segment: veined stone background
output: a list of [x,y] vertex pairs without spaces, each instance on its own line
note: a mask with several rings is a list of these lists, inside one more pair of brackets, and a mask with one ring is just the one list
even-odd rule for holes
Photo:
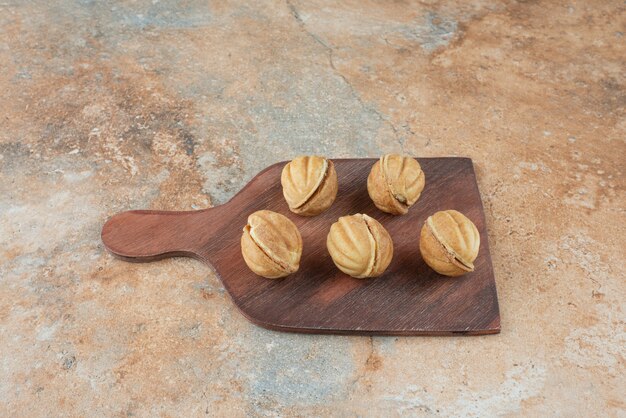
[[[626,6],[622,0],[486,1],[290,1],[125,0],[0,0],[0,415],[10,417],[79,416],[337,416],[626,416],[626,318],[625,113]],[[113,259],[100,244],[100,228],[109,216],[129,208],[191,209],[223,204],[263,167],[304,153],[334,157],[376,157],[390,151],[419,156],[468,156],[474,160],[487,217],[502,317],[502,334],[483,337],[352,337],[285,334],[261,329],[247,322],[237,311],[211,269],[194,260],[174,259],[138,266]]]

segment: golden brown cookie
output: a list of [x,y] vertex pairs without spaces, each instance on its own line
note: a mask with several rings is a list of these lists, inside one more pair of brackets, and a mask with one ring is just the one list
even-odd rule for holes
[[305,216],[314,216],[329,208],[335,200],[338,189],[337,175],[332,161],[323,157],[315,156],[304,156],[295,158],[284,166],[281,176],[281,182],[283,189],[283,194],[292,212]]
[[392,260],[393,254],[393,242],[387,231],[379,222],[365,214],[357,214],[343,217],[333,224],[327,237],[327,248],[336,266],[345,273],[353,277],[362,278],[381,276]]
[[403,156],[396,154],[389,154],[382,157],[373,166],[368,177],[367,184],[368,194],[376,206],[381,210],[388,213],[396,215],[406,214],[408,210],[419,198],[425,184],[425,177],[420,165],[414,158]]
[[281,278],[297,271],[303,248],[301,235],[295,224],[285,216],[278,213],[266,210],[262,210],[252,213],[248,218],[248,224],[244,227],[241,242],[242,255],[249,268],[258,275],[268,278]]
[[451,210],[437,212],[428,218],[421,229],[420,240],[420,251],[425,262],[438,273],[449,276],[458,276],[474,270],[474,262],[478,254],[480,243],[480,235],[474,223],[458,211]]

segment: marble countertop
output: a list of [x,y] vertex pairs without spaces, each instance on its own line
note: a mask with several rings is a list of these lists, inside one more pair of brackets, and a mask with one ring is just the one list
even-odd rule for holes
[[[625,339],[626,160],[624,3],[620,1],[361,2],[301,1],[225,2],[154,0],[107,2],[61,0],[0,3],[0,416],[462,416],[626,416]],[[501,310],[502,334],[482,337],[351,337],[286,334],[255,327],[239,314],[210,268],[192,259],[171,259],[149,264],[131,264],[114,259],[102,247],[99,231],[109,215],[132,208],[194,210],[224,203],[263,167],[304,153],[334,157],[375,157],[392,151],[424,157],[456,155],[473,158],[485,207]]]

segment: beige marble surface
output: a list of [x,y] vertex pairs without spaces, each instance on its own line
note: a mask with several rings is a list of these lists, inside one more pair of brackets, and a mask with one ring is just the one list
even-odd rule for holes
[[[377,2],[289,1],[232,2],[153,0],[102,2],[88,0],[32,1],[4,0],[0,10],[0,416],[496,416],[626,416],[625,237],[626,98],[624,69],[626,12],[623,1],[412,1]],[[236,310],[211,270],[194,260],[175,259],[137,266],[116,260],[103,250],[98,234],[104,221],[116,212],[132,208],[191,209],[224,203],[264,166],[307,152],[339,157],[376,156],[392,151],[421,156],[463,155],[474,158],[486,211],[502,316],[502,333],[498,336],[455,338],[331,337],[276,333],[249,324]]]

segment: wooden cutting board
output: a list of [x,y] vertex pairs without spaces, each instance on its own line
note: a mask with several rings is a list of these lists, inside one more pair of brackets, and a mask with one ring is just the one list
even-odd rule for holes
[[[199,211],[175,212],[136,210],[116,214],[103,226],[102,239],[108,251],[127,261],[146,262],[173,256],[194,257],[213,267],[235,304],[250,321],[267,328],[284,331],[315,333],[387,335],[420,335],[491,334],[500,332],[499,308],[482,204],[471,160],[466,158],[419,158],[427,184],[420,198],[407,215],[393,216],[383,213],[374,206],[367,193],[366,180],[375,159],[334,159],[339,183],[337,199],[329,210],[315,217],[301,217],[290,212],[282,194],[280,175],[285,162],[272,165],[253,178],[237,195],[224,205]],[[285,279],[271,280],[257,276],[248,269],[241,255],[240,238],[249,214],[263,208],[284,214],[297,225],[302,235],[304,247],[299,271]],[[389,231],[394,243],[394,258],[383,276],[372,279],[354,279],[340,272],[334,265],[325,245],[330,226],[342,215],[365,213],[378,220]],[[480,251],[475,262],[475,271],[457,278],[450,278],[437,274],[424,263],[419,251],[419,232],[426,218],[438,210],[457,209],[475,222],[481,237]]]

